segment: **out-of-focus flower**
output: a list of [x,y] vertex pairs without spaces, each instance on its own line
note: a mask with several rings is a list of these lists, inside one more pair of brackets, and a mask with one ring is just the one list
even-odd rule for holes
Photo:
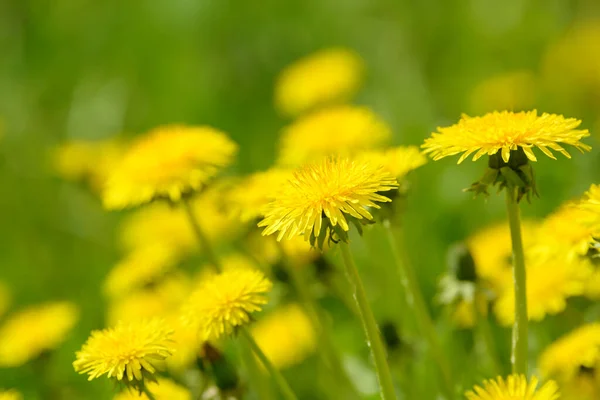
[[498,377],[494,380],[484,380],[483,387],[475,386],[473,390],[469,391],[465,394],[468,400],[557,400],[560,396],[558,386],[554,381],[547,381],[541,388],[537,389],[538,381],[537,377],[532,377],[529,382],[525,375],[510,375],[505,379]]
[[532,150],[535,146],[549,157],[555,159],[551,150],[557,151],[570,158],[569,153],[560,145],[569,144],[582,151],[591,149],[591,147],[581,142],[582,138],[589,136],[589,131],[576,129],[582,121],[572,118],[565,118],[560,115],[543,113],[540,117],[536,110],[526,112],[513,112],[505,111],[488,113],[481,117],[471,117],[463,115],[458,123],[449,127],[439,127],[437,133],[433,133],[422,146],[425,153],[429,153],[435,161],[445,157],[461,154],[458,164],[474,153],[473,161],[485,155],[493,155],[500,151],[504,162],[508,162],[512,151],[521,148],[529,160],[538,161]]
[[369,160],[372,164],[383,166],[387,171],[399,181],[403,180],[409,172],[418,168],[425,164],[427,160],[426,156],[421,152],[417,146],[400,146],[380,151],[370,151],[361,155],[365,160]]
[[289,239],[301,234],[315,246],[316,242],[321,249],[326,238],[331,238],[332,231],[338,237],[334,240],[348,241],[345,237],[350,228],[348,222],[352,217],[356,220],[373,220],[368,208],[380,208],[375,202],[388,202],[392,200],[378,193],[397,188],[397,182],[383,167],[343,158],[327,158],[318,163],[307,165],[295,171],[293,177],[281,189],[276,198],[269,206],[264,220],[260,221],[259,226],[264,227],[263,236],[279,232],[276,240]]
[[4,324],[0,329],[0,367],[18,367],[46,352],[57,348],[65,339],[77,321],[79,313],[78,309],[74,304],[67,302],[52,302],[29,307],[8,317]]
[[299,305],[295,304],[291,304],[280,308],[258,321],[252,330],[252,335],[261,349],[274,366],[282,369],[296,364],[301,362],[316,349],[316,334],[309,318]]
[[[158,203],[155,203],[141,209],[137,210],[126,218],[121,225],[120,240],[125,251],[134,251],[139,248],[158,245],[170,247],[175,253],[184,256],[198,250],[198,240],[194,233],[188,217],[182,207]],[[223,195],[221,188],[213,187],[191,200],[192,206],[198,222],[213,246],[235,235],[240,231],[240,224],[230,218],[220,204]]]
[[[164,378],[160,378],[155,381],[151,381],[145,384],[146,388],[153,396],[155,400],[192,400],[192,396],[189,390],[181,386],[170,380]],[[113,397],[113,400],[149,400],[145,394],[131,388],[119,393]]]
[[104,289],[107,294],[112,297],[120,296],[127,293],[157,281],[174,267],[179,260],[170,247],[155,244],[134,250],[121,261],[111,270],[104,283]]
[[[570,297],[583,294],[586,280],[592,271],[588,262],[577,257],[570,257],[566,251],[559,249],[551,252],[545,251],[541,254],[532,249],[527,257],[527,300],[528,316],[530,320],[540,321],[547,315],[558,314],[566,308],[566,300]],[[500,323],[504,325],[511,325],[514,321],[514,289],[507,286],[495,303],[494,310]]]
[[13,389],[6,390],[0,389],[0,400],[23,400],[23,396],[17,391]]
[[119,163],[113,167],[107,179],[103,197],[105,207],[111,209],[120,209],[143,204],[156,199],[166,199],[176,202],[184,195],[198,191],[223,168],[231,163],[237,151],[237,145],[222,132],[207,126],[191,127],[179,125],[169,125],[156,128],[133,142]]
[[235,218],[239,218],[243,222],[248,222],[263,217],[266,208],[269,202],[273,200],[276,192],[282,184],[291,177],[291,172],[284,169],[274,168],[269,170],[252,174],[233,186],[226,194],[226,201],[232,214]]
[[173,351],[171,338],[172,332],[162,319],[155,318],[150,320],[137,321],[129,323],[120,323],[114,327],[93,332],[80,351],[76,352],[76,360],[72,363],[76,372],[89,375],[88,380],[94,379],[106,374],[108,378],[113,378],[119,381],[125,380],[127,384],[136,387],[144,383],[144,377],[153,375],[156,370]]
[[600,368],[600,323],[593,323],[582,326],[559,339],[544,350],[539,359],[539,367],[543,376],[555,378],[560,383],[567,400],[590,400],[597,399],[600,394],[600,378],[597,373]]
[[281,113],[290,116],[296,116],[308,110],[328,104],[349,101],[356,93],[361,83],[364,67],[362,59],[353,51],[341,48],[332,48],[317,52],[299,60],[285,68],[281,73],[277,81],[275,91],[275,103]]
[[388,141],[391,135],[389,127],[374,113],[366,107],[350,106],[337,106],[316,111],[297,120],[283,130],[279,145],[278,164],[288,166],[298,166],[308,162],[316,161],[326,156],[335,155],[352,155],[360,151],[371,149],[380,146]]
[[470,97],[470,109],[477,114],[489,112],[496,110],[511,110],[516,111],[529,109],[535,105],[535,88],[536,84],[535,79],[532,73],[528,71],[516,71],[494,76],[487,79],[479,83],[473,90]]
[[207,272],[184,306],[183,311],[183,321],[196,328],[201,340],[215,340],[225,335],[231,334],[236,327],[246,325],[250,320],[250,314],[261,310],[262,306],[267,303],[266,294],[271,290],[272,284],[261,271],[245,267],[234,267],[224,264],[224,270],[220,275]]
[[110,172],[119,161],[125,150],[125,144],[119,140],[113,139],[93,141],[74,140],[64,143],[55,149],[52,155],[52,164],[57,173],[64,179],[71,181],[82,182],[88,184],[94,192],[100,193],[103,189],[107,178]]

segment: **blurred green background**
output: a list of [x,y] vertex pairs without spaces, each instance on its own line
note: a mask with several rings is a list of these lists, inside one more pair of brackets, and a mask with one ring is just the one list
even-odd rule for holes
[[[600,3],[593,0],[571,1],[547,0],[398,1],[386,0],[265,0],[261,2],[173,0],[133,1],[56,0],[52,1],[5,0],[0,3],[0,117],[3,132],[0,143],[0,279],[8,284],[13,296],[12,309],[51,299],[70,299],[82,306],[81,321],[52,361],[51,377],[68,388],[65,399],[109,398],[112,388],[108,382],[87,383],[85,377],[74,373],[70,362],[92,329],[103,326],[103,298],[98,285],[118,258],[114,243],[118,213],[107,213],[86,189],[59,179],[51,170],[48,151],[66,140],[107,138],[117,134],[128,137],[164,123],[210,124],[227,132],[241,147],[235,170],[243,174],[268,167],[274,160],[279,131],[288,121],[277,115],[273,105],[273,85],[282,68],[300,57],[333,45],[355,49],[364,59],[368,70],[365,85],[355,102],[372,107],[392,126],[395,144],[420,144],[437,126],[455,123],[462,113],[491,111],[472,94],[477,85],[493,76],[525,70],[534,77],[529,107],[583,119],[583,127],[593,131],[599,121],[600,87],[594,79],[600,82],[600,39],[565,53],[557,72],[548,67],[548,53],[583,20],[597,25]],[[456,165],[454,159],[428,164],[415,172],[406,217],[408,249],[434,313],[442,313],[432,300],[445,262],[446,247],[504,216],[503,199],[497,195],[484,202],[460,191],[481,175],[485,162]],[[535,166],[541,198],[522,208],[526,217],[542,217],[568,198],[579,195],[598,178],[598,150],[584,156],[574,151],[572,161],[541,158]],[[0,369],[0,387],[16,387],[35,400],[39,378],[33,365],[14,369]],[[377,288],[368,287],[375,303],[389,309],[389,301],[376,297]],[[582,69],[591,68],[591,82],[574,79]],[[359,244],[360,268],[368,268],[368,256]],[[594,136],[586,142],[597,148]],[[507,340],[508,329],[498,333]],[[410,337],[410,321],[405,328]]]

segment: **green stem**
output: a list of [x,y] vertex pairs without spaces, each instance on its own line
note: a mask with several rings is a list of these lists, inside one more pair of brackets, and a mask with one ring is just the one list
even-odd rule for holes
[[477,296],[475,296],[474,305],[474,313],[476,321],[477,330],[487,352],[493,371],[493,376],[502,375],[502,371],[496,351],[495,343],[493,337],[488,315],[483,315],[479,312],[477,302]]
[[[358,397],[354,386],[344,369],[339,354],[333,345],[330,333],[326,326],[324,315],[319,309],[311,294],[307,283],[304,277],[297,267],[287,262],[286,266],[298,295],[300,301],[303,305],[318,336],[319,356],[322,357],[337,380],[340,387],[334,388],[334,390],[339,395],[342,389],[351,392],[354,398]],[[325,381],[331,382],[329,379]]]
[[395,391],[389,367],[383,342],[374,316],[368,301],[367,296],[349,248],[348,243],[340,243],[343,257],[346,268],[347,276],[354,291],[354,297],[359,310],[361,320],[374,361],[377,375],[380,387],[380,394],[383,400],[387,400],[396,399]]
[[270,400],[273,398],[269,379],[264,375],[264,371],[260,369],[256,359],[252,353],[252,350],[249,345],[240,343],[239,347],[244,362],[246,366],[250,381],[253,382],[259,399]]
[[144,383],[141,388],[143,393],[145,394],[148,399],[149,400],[156,400],[155,396],[151,393],[145,385]]
[[446,392],[450,398],[454,398],[453,382],[450,365],[446,357],[438,340],[434,325],[419,287],[416,275],[408,260],[403,241],[398,231],[393,230],[389,221],[384,221],[383,225],[385,230],[387,239],[404,289],[407,304],[412,310],[416,317],[420,328],[425,337],[440,368]]
[[520,374],[527,374],[528,366],[528,320],[525,259],[522,240],[520,218],[520,211],[518,203],[516,199],[516,189],[512,190],[506,189],[506,201],[510,230],[512,246],[513,264],[513,275],[515,299],[515,321],[513,326],[512,339],[512,351],[511,360],[513,373]]
[[239,331],[241,336],[243,336],[254,353],[259,359],[263,365],[271,375],[273,379],[279,387],[283,396],[287,400],[297,400],[296,396],[287,382],[281,373],[271,362],[258,345],[246,328],[242,327]]
[[217,273],[221,273],[223,269],[219,260],[211,245],[209,240],[199,224],[192,205],[189,198],[185,197],[182,201],[184,208],[189,220],[193,230],[208,260],[214,268]]

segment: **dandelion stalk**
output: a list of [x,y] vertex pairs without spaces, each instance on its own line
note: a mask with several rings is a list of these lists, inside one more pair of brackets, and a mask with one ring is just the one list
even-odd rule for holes
[[219,260],[211,245],[209,240],[199,224],[189,198],[185,197],[182,201],[183,205],[193,230],[196,236],[210,263],[215,269],[216,273],[221,273],[223,269]]
[[286,380],[278,369],[274,367],[274,366],[258,345],[246,328],[243,327],[239,329],[240,335],[245,339],[249,346],[270,374],[273,379],[280,389],[281,393],[286,400],[297,400],[297,398]]
[[343,242],[340,244],[348,278],[353,289],[356,303],[360,312],[361,321],[363,325],[374,361],[377,375],[380,387],[380,394],[383,400],[387,400],[396,399],[395,392],[383,342],[372,311],[369,305],[365,290],[347,243]]
[[250,381],[254,383],[257,394],[260,399],[269,400],[273,398],[270,388],[270,382],[259,367],[256,359],[254,358],[252,350],[248,344],[245,343],[239,346],[243,361],[246,366]]
[[407,258],[403,243],[392,228],[390,221],[386,220],[383,224],[388,242],[391,249],[404,290],[408,306],[412,308],[421,330],[425,336],[440,368],[442,375],[445,389],[448,395],[452,398],[454,392],[450,366],[438,340],[432,320],[423,297],[419,288],[416,276]]
[[512,372],[516,374],[527,374],[528,364],[528,325],[525,263],[520,220],[520,211],[517,199],[517,189],[510,190],[506,188],[506,201],[510,230],[512,246],[513,264],[513,274],[515,298],[515,321],[513,326],[512,339],[512,352],[511,356]]

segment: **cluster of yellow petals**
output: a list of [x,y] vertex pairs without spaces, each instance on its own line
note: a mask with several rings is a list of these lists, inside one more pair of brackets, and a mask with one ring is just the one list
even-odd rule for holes
[[345,105],[319,110],[302,117],[283,129],[279,144],[278,164],[286,166],[297,166],[332,155],[351,155],[380,146],[389,140],[391,136],[390,128],[372,111],[365,107]]
[[107,179],[103,197],[105,207],[112,209],[119,209],[143,204],[159,198],[177,201],[185,194],[199,190],[224,167],[231,163],[237,150],[237,145],[228,138],[223,132],[208,126],[191,127],[179,125],[170,125],[156,128],[132,143],[119,163],[115,166]]
[[17,367],[24,364],[45,352],[57,348],[65,339],[79,318],[79,310],[74,304],[67,302],[52,302],[28,307],[8,317],[0,329],[0,367]]
[[471,117],[463,115],[458,123],[449,127],[439,127],[437,133],[433,133],[422,146],[424,152],[430,154],[435,161],[448,156],[461,154],[458,164],[474,153],[472,160],[476,160],[485,155],[492,155],[500,151],[504,161],[508,163],[510,152],[522,148],[529,160],[538,161],[532,149],[537,148],[550,158],[555,159],[551,151],[557,151],[570,158],[569,153],[560,145],[567,144],[573,146],[581,151],[588,151],[592,148],[579,140],[590,135],[587,130],[577,130],[582,121],[572,118],[566,118],[560,115],[544,113],[538,116],[537,110],[525,112],[513,112],[505,111],[488,113],[481,117]]
[[22,397],[21,393],[13,389],[6,390],[0,389],[0,400],[23,400],[23,395]]
[[375,165],[380,165],[399,181],[405,178],[408,173],[424,165],[427,161],[426,156],[415,146],[399,146],[384,150],[374,151],[367,151],[360,156],[369,161]]
[[206,273],[183,307],[183,318],[186,323],[195,328],[202,340],[215,340],[225,335],[231,334],[235,328],[247,324],[250,320],[250,314],[261,310],[263,305],[267,303],[266,294],[272,289],[272,282],[259,270],[243,267],[226,268],[221,274]]
[[131,382],[135,381],[141,382],[146,374],[154,374],[159,366],[173,353],[171,336],[172,332],[166,325],[163,319],[156,318],[148,320],[143,320],[126,323],[119,323],[115,327],[97,331],[93,331],[81,350],[76,353],[76,359],[73,363],[75,371],[84,374],[88,374],[88,381],[106,374],[108,378],[114,378],[119,381],[125,380]]
[[473,390],[466,393],[467,400],[557,400],[560,396],[557,384],[553,381],[546,382],[541,388],[537,389],[538,383],[538,379],[533,376],[529,382],[524,375],[511,375],[506,378],[498,377],[493,380],[485,380],[482,386],[475,386]]
[[302,233],[307,241],[313,233],[316,238],[320,234],[324,218],[328,219],[332,226],[338,225],[345,231],[350,230],[345,214],[358,219],[374,219],[368,209],[381,207],[375,203],[392,201],[379,193],[397,188],[397,181],[382,167],[368,163],[342,158],[325,158],[319,163],[309,164],[295,171],[292,178],[283,186],[273,202],[268,207],[265,218],[259,223],[259,227],[264,227],[263,236],[279,232],[276,240],[289,239]]
[[364,68],[362,59],[353,51],[341,48],[332,48],[320,51],[298,60],[284,69],[278,78],[275,90],[275,102],[277,107],[282,114],[290,116],[295,116],[320,106],[333,103],[347,102],[358,90],[361,82]]

